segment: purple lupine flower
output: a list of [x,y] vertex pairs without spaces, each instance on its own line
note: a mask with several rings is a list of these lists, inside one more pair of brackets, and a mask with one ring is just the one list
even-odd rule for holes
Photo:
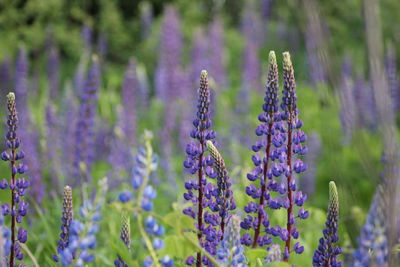
[[12,88],[12,79],[11,66],[11,62],[9,57],[5,57],[2,62],[0,66],[0,95],[3,96],[7,94],[9,88]]
[[130,217],[126,215],[123,215],[122,220],[120,235],[120,238],[129,250],[130,248],[131,240],[130,221]]
[[342,65],[341,82],[339,93],[340,101],[341,102],[340,117],[342,125],[342,130],[344,134],[344,139],[343,141],[346,145],[350,142],[357,124],[357,113],[353,90],[353,81],[351,71],[351,64],[350,57],[346,56]]
[[63,198],[63,208],[61,222],[62,222],[61,227],[61,232],[59,236],[59,239],[57,249],[57,254],[53,255],[53,259],[56,263],[60,260],[58,255],[60,255],[64,249],[68,247],[69,243],[70,226],[73,219],[73,206],[72,191],[71,187],[67,186],[64,187]]
[[93,57],[92,64],[88,74],[84,89],[81,94],[80,99],[80,106],[78,115],[79,117],[76,127],[76,132],[74,166],[75,187],[84,181],[89,182],[91,170],[94,158],[94,131],[96,111],[98,98],[99,82],[99,66],[97,57]]
[[60,65],[59,50],[54,46],[50,47],[50,52],[47,61],[47,74],[48,80],[49,98],[53,100],[54,102],[57,98],[58,99],[60,88]]
[[65,87],[64,94],[61,100],[60,115],[59,133],[60,139],[60,148],[62,151],[60,161],[66,163],[61,165],[61,171],[66,183],[71,184],[74,182],[72,178],[73,176],[73,169],[74,155],[75,153],[74,148],[76,139],[75,135],[76,122],[78,118],[77,114],[78,112],[78,104],[76,99],[72,94],[72,88]]
[[[190,174],[198,176],[193,180],[191,179],[185,183],[185,187],[188,191],[184,193],[184,200],[193,202],[193,205],[197,205],[197,211],[193,207],[185,208],[182,212],[196,221],[195,225],[197,229],[197,235],[200,245],[206,249],[211,255],[215,255],[217,246],[221,238],[221,233],[217,231],[218,221],[218,215],[211,213],[211,206],[214,206],[212,195],[215,189],[213,185],[207,182],[207,177],[215,177],[215,174],[211,168],[213,161],[210,155],[205,156],[206,141],[215,139],[216,133],[210,129],[212,124],[209,108],[210,102],[210,91],[208,87],[208,82],[207,71],[203,70],[201,73],[200,84],[198,95],[197,113],[193,123],[194,128],[189,135],[198,142],[193,141],[187,145],[186,149],[187,157],[183,164]],[[202,263],[210,267],[211,263],[207,257],[202,257],[201,252],[197,252],[197,257],[196,262],[198,267]],[[185,263],[195,263],[191,260],[193,256],[189,256]],[[198,191],[198,195],[194,195],[196,191]]]
[[227,229],[223,235],[223,239],[220,246],[217,251],[217,257],[218,261],[228,266],[237,267],[244,267],[248,266],[245,263],[246,259],[244,255],[244,248],[241,243],[240,238],[240,218],[236,215],[232,215],[229,220],[227,225]]
[[25,243],[27,240],[27,231],[20,226],[17,233],[17,223],[21,223],[23,218],[27,213],[27,209],[29,205],[23,198],[29,185],[29,181],[22,177],[16,178],[18,174],[24,174],[28,168],[22,163],[17,164],[17,161],[22,160],[25,156],[24,152],[19,149],[21,142],[16,132],[17,128],[18,120],[15,97],[14,93],[9,93],[7,96],[7,110],[8,108],[7,123],[6,145],[7,149],[1,154],[2,161],[10,161],[11,177],[8,182],[5,178],[1,183],[1,189],[5,189],[9,186],[12,197],[11,206],[7,203],[2,205],[3,216],[11,215],[11,250],[9,260],[9,265],[14,266],[15,259],[22,260],[24,256],[20,248],[20,243]]
[[160,50],[159,59],[156,76],[156,96],[165,103],[171,104],[172,101],[180,97],[180,93],[178,90],[179,86],[179,79],[176,72],[180,67],[183,42],[180,27],[180,19],[177,11],[172,5],[165,8],[165,13],[161,31],[160,42]]
[[268,254],[265,260],[266,265],[267,264],[275,262],[280,262],[282,259],[282,254],[280,246],[277,244],[272,244],[268,249]]
[[81,38],[83,42],[84,46],[84,48],[87,53],[91,51],[92,47],[93,37],[93,32],[91,26],[84,24],[81,30]]
[[[338,231],[339,209],[339,201],[337,189],[335,184],[332,180],[329,184],[329,192],[330,198],[329,202],[327,219],[326,224],[325,222],[326,227],[323,231],[323,237],[319,239],[319,244],[317,250],[315,250],[313,258],[313,266],[330,267],[339,267],[343,265],[339,262],[338,263],[337,256],[342,253],[342,249],[335,244],[339,241]],[[367,266],[366,264],[361,266]]]
[[27,106],[28,92],[28,83],[27,85],[29,67],[28,69],[28,59],[26,51],[24,48],[20,48],[19,51],[16,63],[15,80],[15,95],[18,100],[17,107],[19,113],[23,115],[22,122],[29,120],[29,117],[25,117],[28,113],[27,109],[28,105]]
[[118,259],[114,261],[114,266],[117,267],[129,267],[129,265],[124,261],[120,255],[117,255]]
[[128,67],[126,71],[122,88],[122,109],[123,107],[122,116],[123,116],[122,123],[122,130],[127,142],[127,146],[133,146],[136,142],[136,113],[135,107],[139,104],[136,98],[139,94],[139,87],[137,79],[136,68],[136,61],[132,58],[129,63]]
[[389,266],[388,260],[389,258],[389,248],[387,236],[387,217],[385,216],[384,193],[381,186],[379,186],[376,192],[367,217],[366,221],[361,230],[358,240],[358,246],[353,255],[354,260],[350,267],[379,266],[385,267]]
[[208,47],[209,53],[209,65],[208,69],[212,74],[211,78],[215,81],[219,88],[227,88],[228,84],[224,62],[224,28],[220,17],[216,16],[218,17],[214,17],[209,29],[209,35],[208,39],[209,49]]
[[253,44],[257,52],[257,54],[264,40],[263,39],[264,34],[263,33],[262,23],[260,15],[260,9],[258,5],[257,6],[258,2],[254,1],[246,1],[244,9],[242,16],[241,23],[241,31],[245,37],[248,42]]
[[151,3],[147,2],[142,2],[140,6],[140,14],[141,28],[141,32],[142,40],[146,40],[149,36],[150,34],[153,21],[153,12]]
[[400,110],[400,79],[397,74],[397,70],[396,51],[394,47],[393,46],[389,46],[385,57],[385,67],[389,90],[392,98],[394,111],[397,112]]
[[[132,171],[133,175],[131,185],[135,192],[135,198],[132,202],[133,193],[129,189],[119,194],[119,198],[122,203],[130,203],[134,205],[135,209],[140,209],[142,212],[135,212],[135,217],[138,227],[142,229],[140,233],[145,246],[151,257],[144,258],[143,266],[152,266],[152,262],[158,262],[165,266],[173,266],[173,261],[167,254],[162,258],[159,257],[158,253],[164,246],[163,236],[165,231],[164,227],[160,224],[157,221],[149,212],[153,211],[154,206],[153,202],[157,195],[157,191],[155,189],[150,183],[151,174],[157,170],[158,160],[158,156],[153,152],[153,148],[151,142],[153,136],[151,132],[145,131],[143,138],[144,140],[144,145],[139,147],[137,156],[135,158],[135,166]],[[121,232],[121,239],[127,246],[130,243],[128,226],[127,224]]]
[[[271,155],[278,154],[282,141],[279,134],[279,125],[278,101],[278,68],[274,51],[270,51],[269,56],[269,68],[264,103],[262,107],[263,111],[258,117],[260,124],[255,131],[256,135],[260,137],[260,141],[251,147],[256,154],[251,157],[256,168],[246,176],[252,182],[260,180],[261,189],[252,184],[246,187],[246,194],[259,203],[251,201],[245,208],[245,212],[248,214],[241,223],[241,227],[245,230],[255,229],[253,239],[249,233],[245,233],[242,238],[242,243],[247,246],[253,245],[253,247],[262,246],[270,244],[272,240],[267,234],[269,230],[269,219],[267,214],[264,210],[270,198],[267,186],[268,180],[272,178],[268,175],[268,169],[271,168]],[[252,213],[258,214],[253,218]],[[259,235],[264,232],[266,233],[262,236]],[[265,231],[260,230],[264,227]]]
[[[283,174],[287,181],[285,185],[278,187],[278,192],[282,195],[287,190],[287,196],[283,201],[283,206],[287,211],[287,228],[280,231],[280,237],[285,242],[284,257],[284,261],[288,261],[290,254],[293,250],[298,254],[302,253],[305,248],[297,242],[291,249],[291,242],[292,236],[295,240],[300,236],[295,226],[296,222],[294,211],[294,206],[302,207],[308,196],[297,189],[294,173],[298,174],[302,173],[306,170],[306,166],[298,156],[296,160],[296,155],[301,156],[306,155],[307,147],[303,145],[307,138],[305,133],[301,129],[303,123],[299,118],[299,111],[297,107],[296,84],[295,82],[294,71],[289,52],[283,52],[283,84],[281,108],[281,120],[286,121],[286,125],[281,130],[287,137],[287,143],[281,156],[286,159],[286,164],[282,164],[283,170]],[[300,219],[306,219],[308,216],[299,216]],[[302,213],[306,214],[309,213],[305,211]],[[299,208],[301,212],[304,208]]]
[[[376,111],[376,105],[373,94],[373,90],[371,84],[367,81],[360,77],[354,81],[353,92],[354,101],[356,109],[355,111],[356,115],[356,121],[358,125],[367,129],[374,130],[376,127],[377,114]],[[364,107],[368,107],[367,109]]]
[[99,223],[102,218],[102,211],[105,201],[105,195],[108,189],[107,186],[107,178],[102,178],[98,183],[99,192],[95,195],[94,200],[89,199],[85,199],[82,206],[80,208],[79,213],[81,220],[74,218],[70,223],[69,239],[68,246],[61,251],[60,255],[61,262],[63,266],[67,266],[73,263],[77,263],[73,266],[84,266],[84,263],[94,262],[95,258],[95,254],[91,250],[95,249],[97,245],[96,234],[99,230]]
[[270,15],[272,8],[271,9],[272,3],[274,1],[268,0],[262,0],[261,3],[261,13],[264,25],[267,22],[270,17]]
[[[6,256],[10,256],[11,244],[11,240],[10,235],[11,237],[11,233],[10,228],[6,227],[4,220],[3,212],[4,211],[0,212],[0,266],[6,266],[8,265]],[[0,205],[1,208],[3,206],[1,205]]]
[[216,206],[212,207],[213,211],[218,212],[220,219],[220,228],[222,232],[222,235],[224,235],[225,227],[230,216],[229,215],[230,211],[236,209],[236,205],[231,188],[231,183],[230,178],[226,169],[224,160],[221,155],[217,149],[211,141],[207,141],[206,145],[214,162],[213,165],[216,172],[217,186],[214,195],[216,199]]
[[327,76],[324,71],[324,69],[320,60],[317,53],[318,53],[316,36],[314,36],[313,32],[310,27],[307,27],[307,29],[305,33],[305,42],[307,54],[307,63],[309,71],[309,79],[312,85],[315,86],[322,84],[325,84],[327,81]]
[[308,148],[309,152],[307,154],[304,161],[307,166],[307,170],[300,181],[300,186],[301,190],[309,196],[313,196],[315,191],[315,184],[317,176],[317,161],[321,154],[321,149],[322,145],[321,143],[320,136],[316,132],[309,135],[308,140]]

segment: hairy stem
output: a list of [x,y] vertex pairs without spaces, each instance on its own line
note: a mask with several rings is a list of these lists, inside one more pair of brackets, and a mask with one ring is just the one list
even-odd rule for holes
[[[286,241],[285,246],[285,250],[287,249],[288,253],[290,254],[291,233],[292,227],[291,223],[290,222],[290,217],[292,213],[293,207],[293,200],[292,191],[290,186],[292,178],[292,146],[292,129],[291,127],[293,118],[292,116],[292,112],[291,108],[289,108],[288,129],[288,135],[287,156],[287,164],[289,167],[289,175],[287,179],[288,198],[289,200],[289,207],[287,211],[287,224],[288,238]],[[288,257],[284,257],[284,261],[288,263],[289,257],[288,255]]]

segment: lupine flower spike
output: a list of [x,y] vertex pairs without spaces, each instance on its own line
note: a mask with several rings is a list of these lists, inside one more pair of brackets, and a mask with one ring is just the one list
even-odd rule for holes
[[[269,219],[265,209],[270,198],[268,190],[268,180],[271,179],[269,168],[271,168],[271,155],[277,154],[279,147],[281,147],[284,141],[279,133],[278,123],[280,119],[278,111],[278,69],[275,52],[271,51],[269,54],[269,62],[268,81],[266,87],[266,91],[264,99],[264,103],[262,107],[263,111],[258,117],[260,124],[256,129],[255,134],[261,138],[252,146],[252,150],[256,153],[252,158],[255,168],[252,172],[247,175],[248,181],[254,182],[260,179],[260,189],[253,184],[246,187],[246,194],[255,200],[250,202],[244,209],[247,214],[240,226],[245,230],[254,229],[254,233],[253,240],[250,233],[245,233],[242,238],[242,243],[247,246],[252,245],[253,248],[270,244],[272,240],[267,234],[269,230]],[[251,214],[257,214],[254,218]]]
[[223,236],[224,234],[225,227],[229,218],[229,211],[235,210],[236,205],[231,188],[231,183],[226,169],[224,160],[217,149],[210,140],[205,143],[214,161],[214,166],[217,173],[217,187],[214,195],[216,199],[216,202],[213,210],[219,213],[220,219],[220,228]]
[[[130,222],[130,218],[127,214],[123,214],[122,219],[121,229],[120,233],[120,237],[121,241],[125,244],[128,250],[130,250],[131,239]],[[117,258],[114,262],[115,267],[128,267],[127,263],[124,261],[120,255],[117,255],[118,259]]]
[[[73,207],[72,190],[70,186],[65,186],[64,188],[63,199],[63,206],[62,217],[61,222],[62,220],[61,231],[58,243],[57,254],[61,254],[65,248],[67,248],[69,244],[69,238],[70,226],[73,219]],[[59,259],[58,255],[53,255],[53,260],[57,263]]]
[[15,259],[21,260],[25,257],[20,248],[20,243],[25,243],[27,240],[27,231],[21,226],[17,229],[17,223],[21,223],[23,218],[27,213],[27,209],[29,204],[22,199],[29,185],[29,181],[21,177],[19,178],[15,177],[19,174],[24,174],[28,167],[22,163],[17,164],[17,162],[25,157],[24,151],[18,151],[21,142],[17,135],[17,129],[18,119],[16,107],[16,101],[14,93],[9,93],[7,96],[7,105],[8,113],[7,120],[6,149],[1,155],[1,159],[4,161],[9,161],[11,170],[11,180],[3,179],[0,183],[0,188],[4,190],[9,186],[11,190],[11,207],[8,203],[2,204],[2,210],[3,216],[11,215],[11,248],[9,260],[9,266],[14,266]]
[[[285,186],[285,192],[287,189],[287,196],[282,206],[287,210],[287,224],[286,231],[282,230],[276,229],[280,234],[282,240],[285,241],[284,257],[284,261],[288,261],[291,251],[291,238],[298,239],[299,233],[295,227],[296,221],[294,213],[294,206],[302,207],[308,197],[300,191],[295,192],[297,188],[294,173],[300,174],[306,170],[306,166],[298,156],[295,162],[295,155],[301,156],[305,155],[308,149],[303,144],[307,138],[306,134],[301,130],[302,122],[298,117],[299,113],[297,106],[296,86],[294,74],[294,69],[291,60],[289,52],[283,54],[283,83],[281,110],[281,120],[286,121],[286,129],[282,128],[282,132],[287,135],[286,152],[281,155],[286,158],[286,165],[283,172],[287,182]],[[304,247],[297,241],[293,247],[295,253],[300,254],[304,251]],[[298,212],[298,218],[303,219],[308,218],[308,212],[301,207]]]
[[388,261],[389,257],[389,250],[387,234],[387,219],[385,216],[384,195],[383,188],[379,186],[376,192],[372,203],[365,223],[362,228],[358,241],[358,246],[353,255],[354,261],[351,267],[375,266],[384,267],[388,267],[389,265]]
[[[319,244],[317,249],[314,253],[313,260],[313,266],[330,267],[340,267],[341,263],[337,261],[337,256],[342,252],[341,248],[335,245],[339,240],[338,231],[339,209],[339,201],[337,189],[335,184],[332,180],[329,184],[329,192],[330,198],[329,202],[327,219],[326,223],[326,227],[323,231],[323,237],[319,240]],[[367,266],[366,264],[361,266]]]
[[[184,209],[183,213],[196,220],[197,235],[200,245],[203,247],[213,256],[216,252],[216,248],[221,238],[220,234],[217,230],[218,223],[218,215],[214,214],[205,209],[215,207],[215,203],[213,203],[213,193],[215,189],[213,184],[207,182],[207,177],[215,178],[216,174],[211,167],[213,165],[213,161],[210,155],[206,156],[205,151],[206,141],[215,139],[216,135],[214,131],[210,130],[212,122],[209,108],[210,104],[210,91],[208,85],[208,74],[204,69],[201,73],[200,84],[198,95],[197,113],[193,123],[194,128],[190,134],[191,137],[198,141],[189,143],[186,148],[187,158],[184,162],[184,167],[193,175],[197,175],[196,181],[191,179],[185,183],[185,187],[188,191],[184,193],[185,200],[190,201],[197,206],[196,212],[192,207]],[[207,265],[212,264],[207,257],[202,257],[201,252],[197,252],[196,266]],[[189,256],[186,261],[186,265],[192,265],[195,261],[193,256]],[[197,195],[192,191],[198,191]]]
[[96,234],[99,230],[99,222],[102,217],[102,210],[105,200],[105,195],[108,189],[107,184],[107,178],[104,178],[99,181],[98,185],[99,191],[93,200],[88,199],[84,200],[83,204],[80,208],[79,213],[81,219],[79,220],[75,218],[72,220],[70,225],[69,240],[68,246],[60,253],[61,262],[63,266],[68,266],[72,264],[77,267],[82,267],[86,264],[95,260],[95,255],[91,250],[95,249],[97,245]]
[[225,231],[223,239],[221,243],[221,247],[217,251],[217,258],[224,266],[235,267],[244,267],[248,266],[245,263],[246,259],[244,255],[244,248],[241,243],[240,238],[240,218],[236,215],[232,215],[229,220],[226,231]]
[[122,222],[120,236],[121,239],[128,249],[130,249],[131,239],[130,234],[131,236],[130,225],[130,218],[126,213],[122,218]]
[[[153,211],[154,206],[153,202],[157,195],[157,192],[151,184],[150,178],[151,174],[157,170],[158,158],[154,152],[151,143],[153,136],[151,132],[145,131],[143,138],[144,144],[143,146],[139,147],[137,155],[135,159],[136,165],[133,170],[132,186],[135,192],[136,197],[133,202],[135,209],[141,210],[141,212],[135,213],[136,225],[137,225],[142,239],[147,250],[150,255],[143,260],[142,265],[144,267],[148,267],[152,266],[157,267],[161,266],[170,267],[174,265],[174,261],[167,254],[160,258],[158,251],[164,248],[164,242],[162,238],[164,234],[165,230],[149,212]],[[130,244],[129,229],[129,218],[125,223],[123,223],[121,231],[121,239],[129,248],[128,244]],[[129,190],[125,190],[119,194],[119,200],[123,203],[127,203],[131,201],[133,196],[133,192]],[[118,264],[120,264],[121,260],[118,260]],[[115,265],[116,266],[124,266],[122,265]]]

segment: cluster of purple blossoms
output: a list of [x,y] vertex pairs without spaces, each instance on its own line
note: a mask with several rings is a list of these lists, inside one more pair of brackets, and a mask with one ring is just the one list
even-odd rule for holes
[[365,223],[362,228],[358,241],[358,246],[353,255],[353,263],[349,266],[353,267],[374,266],[380,266],[385,267],[389,266],[389,248],[387,234],[387,219],[385,216],[384,197],[382,187],[378,187],[372,203]]
[[[59,236],[59,240],[57,244],[58,245],[57,250],[57,254],[61,254],[65,248],[67,248],[69,244],[69,239],[70,229],[71,223],[73,219],[73,206],[72,191],[71,187],[67,186],[64,187],[63,200],[63,208],[61,222],[62,222],[61,227],[61,232]],[[53,260],[57,263],[59,259],[58,255],[53,255]]]
[[11,237],[11,231],[5,226],[4,221],[4,217],[2,213],[0,211],[0,266],[7,266],[7,260],[6,255],[7,257],[10,253],[11,247],[11,240],[10,235]]
[[[211,155],[205,155],[206,146],[206,142],[214,140],[217,134],[210,129],[212,124],[210,112],[209,108],[210,104],[210,91],[208,85],[207,71],[203,70],[201,74],[196,117],[193,122],[194,128],[189,135],[196,140],[189,143],[186,148],[187,158],[184,162],[184,167],[188,170],[191,175],[198,175],[195,180],[191,179],[185,183],[186,192],[184,194],[184,199],[193,203],[198,208],[189,207],[183,210],[183,213],[196,220],[197,235],[199,243],[206,251],[212,255],[216,255],[216,248],[222,237],[221,231],[218,231],[217,227],[220,223],[218,214],[213,214],[213,208],[217,207],[213,200],[214,195],[217,190],[213,184],[207,181],[206,177],[215,178],[217,174],[212,167],[214,162]],[[210,261],[206,256],[202,257],[201,252],[197,252],[196,266],[201,266],[203,264],[207,266],[212,266]],[[192,265],[195,261],[194,256],[189,256],[186,261],[186,265]]]
[[217,178],[217,185],[212,195],[215,197],[215,202],[210,207],[213,212],[217,212],[219,214],[220,226],[220,230],[222,231],[222,235],[224,235],[225,227],[229,219],[229,211],[236,209],[236,205],[231,188],[231,183],[230,178],[226,169],[224,160],[221,155],[217,149],[211,141],[207,141],[206,144],[212,158],[214,162],[213,164],[216,175],[211,175],[211,178]]
[[335,184],[332,180],[329,184],[329,191],[330,199],[329,203],[327,219],[326,224],[325,222],[326,227],[323,231],[323,237],[319,239],[319,244],[317,249],[314,253],[313,260],[313,266],[330,267],[341,267],[341,263],[337,261],[337,256],[343,252],[341,248],[335,245],[339,240],[338,231],[339,209],[339,201],[337,189]]
[[11,215],[11,248],[9,259],[10,266],[14,266],[15,259],[21,260],[25,257],[21,250],[20,243],[25,243],[27,240],[27,231],[21,226],[17,229],[17,223],[21,223],[23,218],[27,213],[28,203],[23,200],[23,198],[29,185],[29,181],[22,177],[17,178],[18,174],[23,175],[27,170],[27,166],[22,163],[16,163],[20,160],[24,159],[25,155],[23,151],[17,151],[22,143],[17,135],[17,129],[18,119],[14,92],[7,95],[7,107],[8,111],[7,120],[6,149],[1,155],[1,160],[10,162],[11,172],[11,177],[9,181],[5,178],[0,181],[0,188],[4,190],[9,187],[11,191],[11,206],[7,202],[1,206],[3,216]]
[[84,181],[88,182],[90,179],[91,168],[94,160],[94,137],[95,133],[94,133],[96,109],[98,97],[99,83],[99,63],[97,57],[94,56],[83,91],[81,92],[79,114],[79,118],[76,127],[76,132],[74,164],[74,168],[75,186]]
[[[157,192],[150,183],[150,175],[157,170],[158,161],[158,157],[153,151],[151,143],[153,136],[151,132],[145,131],[143,136],[144,142],[144,146],[139,147],[137,156],[135,158],[136,165],[133,169],[133,175],[131,184],[135,192],[136,197],[133,202],[134,208],[142,211],[135,213],[135,217],[142,238],[145,246],[150,255],[151,256],[145,258],[142,265],[145,267],[149,267],[153,265],[153,263],[159,263],[163,266],[170,267],[174,265],[174,261],[167,255],[165,255],[161,258],[159,258],[158,251],[164,248],[164,242],[162,238],[165,232],[165,228],[152,216],[147,213],[153,211],[154,206],[153,202],[157,195]],[[133,197],[133,192],[130,190],[126,190],[121,192],[118,197],[120,202],[127,203],[131,201]],[[126,227],[121,232],[121,240],[129,247],[130,242],[128,238],[128,231]],[[145,219],[142,215],[146,215]],[[117,262],[120,264],[121,260]]]
[[86,199],[78,212],[82,220],[74,219],[70,221],[69,230],[69,239],[68,244],[60,253],[61,262],[63,266],[69,266],[72,264],[77,267],[83,267],[87,263],[95,261],[95,255],[91,252],[97,247],[96,234],[99,230],[99,223],[102,217],[102,208],[104,205],[105,199],[105,195],[108,189],[107,184],[107,178],[99,180],[99,186],[100,192],[97,193],[94,200]]
[[248,266],[245,263],[246,259],[244,253],[244,248],[241,243],[240,238],[240,217],[236,215],[232,215],[229,219],[229,221],[227,225],[227,229],[224,234],[223,239],[220,246],[217,251],[217,257],[218,261],[228,266],[237,267],[244,267]]
[[[271,236],[278,237],[285,243],[283,258],[287,262],[292,251],[291,238],[298,239],[299,233],[295,226],[297,218],[306,219],[310,213],[302,208],[307,196],[297,189],[294,173],[300,174],[306,170],[306,166],[299,157],[306,153],[307,149],[303,144],[307,138],[305,134],[301,129],[302,121],[298,118],[299,112],[296,105],[296,98],[294,72],[289,53],[283,53],[283,69],[284,83],[282,93],[281,113],[278,109],[278,70],[275,53],[271,50],[269,58],[269,68],[267,88],[263,109],[263,113],[259,115],[260,124],[255,131],[256,135],[263,138],[251,147],[255,153],[252,158],[256,168],[246,176],[252,182],[259,180],[261,188],[257,188],[255,184],[246,187],[246,193],[259,203],[251,201],[244,209],[247,214],[240,226],[245,230],[254,229],[253,239],[250,233],[245,233],[242,238],[242,243],[253,248],[271,244],[272,240]],[[265,210],[267,206],[274,210],[283,208],[287,210],[287,223],[286,228],[279,226],[271,227],[268,216]],[[292,249],[299,254],[305,249],[297,242]],[[301,207],[295,217],[294,206]],[[251,214],[257,214],[255,218]]]

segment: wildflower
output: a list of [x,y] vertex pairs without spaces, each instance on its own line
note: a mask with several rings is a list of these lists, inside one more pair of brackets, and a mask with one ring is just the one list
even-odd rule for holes
[[244,255],[244,248],[241,243],[240,238],[240,218],[236,215],[232,215],[229,220],[228,224],[227,229],[224,234],[223,240],[222,240],[220,248],[218,248],[217,253],[217,259],[222,263],[228,266],[237,267],[243,267],[247,266],[245,263],[246,259]]
[[[61,232],[59,236],[60,238],[58,242],[58,246],[57,251],[58,254],[62,253],[63,250],[68,247],[69,243],[70,226],[73,219],[73,206],[72,191],[71,187],[67,186],[64,187],[63,200],[63,209],[61,222],[62,222],[61,228]],[[59,259],[58,255],[53,255],[53,260],[57,263]]]
[[390,266],[388,265],[389,253],[389,249],[387,235],[387,219],[384,212],[385,208],[383,199],[384,199],[382,187],[379,186],[376,192],[367,217],[366,221],[361,230],[358,240],[358,247],[353,254],[354,262],[350,265],[353,267],[358,267],[375,265],[384,267]]
[[313,261],[313,266],[317,266],[340,267],[341,263],[337,261],[337,255],[341,254],[342,249],[334,244],[339,241],[338,232],[339,208],[339,201],[338,194],[335,183],[332,180],[329,184],[329,192],[330,198],[329,202],[327,219],[326,223],[326,227],[323,231],[323,236],[319,241],[318,249],[314,252]]
[[27,240],[27,232],[21,225],[19,228],[17,233],[17,223],[21,223],[23,218],[27,213],[27,209],[29,205],[23,198],[30,183],[26,179],[21,177],[17,178],[17,175],[21,175],[25,173],[28,167],[22,163],[17,164],[17,161],[24,159],[25,155],[23,151],[19,151],[21,141],[17,135],[18,119],[16,105],[16,99],[14,93],[9,93],[7,96],[7,106],[8,112],[7,119],[6,150],[1,155],[2,161],[10,161],[11,177],[9,181],[3,179],[1,188],[6,190],[8,183],[12,196],[11,206],[6,203],[2,206],[3,216],[11,215],[11,225],[10,229],[11,233],[11,250],[9,260],[9,265],[14,266],[15,259],[22,260],[24,256],[20,249],[19,243],[25,243]]

